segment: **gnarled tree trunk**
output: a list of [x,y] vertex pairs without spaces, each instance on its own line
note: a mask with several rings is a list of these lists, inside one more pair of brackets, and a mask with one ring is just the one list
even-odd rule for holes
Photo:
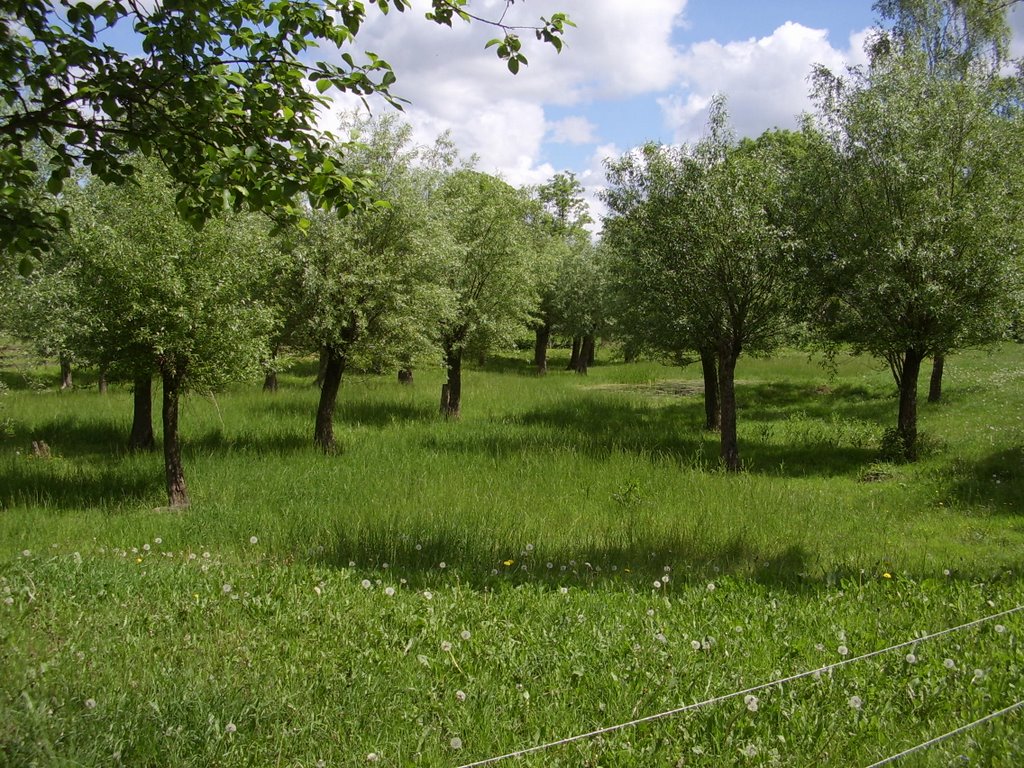
[[596,336],[593,334],[589,334],[584,343],[587,350],[587,366],[593,366],[596,362]]
[[547,356],[550,343],[551,326],[546,323],[539,326],[535,329],[535,338],[534,363],[538,374],[543,375],[547,373]]
[[717,431],[721,425],[721,412],[719,396],[719,387],[717,359],[713,349],[705,348],[700,351],[701,362],[704,385],[705,429],[711,431]]
[[180,391],[183,373],[178,367],[171,364],[165,364],[162,368],[163,398],[162,412],[163,430],[163,442],[166,486],[168,497],[168,506],[174,508],[187,507],[190,502],[184,475],[178,431],[178,420]]
[[128,446],[131,451],[146,451],[155,449],[156,445],[152,423],[153,419],[152,408],[152,376],[138,376],[134,381],[133,392],[133,418]]
[[318,373],[315,382],[317,387],[322,387],[324,382],[328,360],[328,350],[327,346],[322,346],[320,350],[319,356]]
[[570,360],[566,370],[577,370],[580,355],[580,351],[582,344],[582,336],[573,336],[572,341]]
[[897,429],[900,435],[904,451],[904,458],[908,461],[915,461],[917,457],[917,394],[919,375],[924,356],[913,349],[907,349],[903,356],[899,380],[899,409]]
[[107,369],[107,365],[100,365],[98,373],[98,390],[99,394],[103,395],[107,394],[108,390]]
[[738,472],[741,468],[737,434],[737,410],[735,392],[735,369],[738,353],[733,345],[721,345],[718,355],[718,368],[721,415],[720,419],[721,441],[720,457],[726,470],[730,472]]
[[326,360],[323,369],[323,377],[315,424],[314,444],[319,447],[325,452],[329,452],[335,449],[336,445],[333,429],[333,415],[337,397],[344,371],[346,360],[345,355],[333,347],[326,347]]
[[575,369],[578,374],[585,375],[588,373],[588,368],[593,359],[595,341],[593,334],[587,334],[582,339],[579,351],[577,355],[577,360]]
[[447,373],[447,382],[442,385],[440,407],[440,413],[448,419],[458,419],[461,414],[461,374],[462,352],[461,348],[446,347],[445,358]]
[[71,389],[73,386],[71,360],[63,354],[59,356],[59,361],[61,381],[60,389],[63,390]]
[[941,402],[944,367],[944,354],[939,353],[934,356],[930,379],[928,402],[933,403]]

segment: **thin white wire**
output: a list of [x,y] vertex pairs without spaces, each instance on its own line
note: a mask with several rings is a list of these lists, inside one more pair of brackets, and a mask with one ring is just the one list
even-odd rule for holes
[[866,768],[878,768],[916,752],[932,746],[1003,715],[1011,712],[1024,706],[1024,699],[1012,705],[967,724],[947,733],[929,740],[872,764]]
[[770,688],[780,686],[806,677],[831,671],[840,667],[927,641],[1024,610],[1024,604],[1008,610],[954,627],[942,630],[892,646],[847,659],[813,670],[800,673],[745,689],[622,723],[604,727],[585,733],[572,736],[459,766],[459,768],[477,768],[509,759],[528,755],[555,747],[589,739],[646,723],[655,721]]

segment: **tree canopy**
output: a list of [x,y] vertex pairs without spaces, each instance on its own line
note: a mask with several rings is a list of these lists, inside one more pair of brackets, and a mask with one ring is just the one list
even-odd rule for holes
[[[43,249],[66,219],[62,206],[42,205],[33,180],[42,172],[51,195],[58,195],[75,167],[84,166],[102,182],[119,182],[133,176],[136,155],[157,157],[178,186],[177,209],[197,224],[225,208],[247,207],[301,220],[300,193],[315,207],[354,209],[367,199],[367,182],[346,172],[333,161],[333,143],[316,129],[317,114],[332,88],[361,96],[377,93],[397,105],[401,102],[390,92],[396,76],[384,58],[352,48],[369,12],[407,11],[409,0],[377,0],[369,5],[355,0],[207,0],[146,3],[135,0],[103,0],[99,2],[0,1],[0,237],[10,250]],[[517,29],[471,14],[468,0],[431,0],[427,20],[449,26],[458,18],[497,26],[502,37],[489,43],[514,73],[527,61]],[[569,18],[559,12],[529,28],[539,40],[560,50]]]

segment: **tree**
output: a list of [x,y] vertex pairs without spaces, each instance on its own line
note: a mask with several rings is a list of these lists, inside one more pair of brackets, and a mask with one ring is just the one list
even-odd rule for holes
[[[1020,0],[877,0],[873,7],[883,20],[892,23],[892,35],[902,50],[919,50],[924,56],[929,73],[933,76],[959,80],[971,73],[982,72],[990,76],[997,74],[1008,56],[1011,32],[1007,16],[1010,8]],[[934,352],[928,399],[932,403],[941,401],[943,373],[945,368],[945,350]],[[884,35],[877,43],[884,46],[891,43]]]
[[466,350],[486,351],[500,344],[509,343],[528,325],[536,304],[536,289],[532,269],[533,255],[529,248],[531,241],[526,221],[531,206],[526,196],[495,177],[472,170],[458,170],[450,175],[439,187],[433,199],[450,238],[450,252],[443,283],[452,298],[449,311],[440,324],[440,339],[448,379],[442,388],[440,411],[448,418],[458,418],[461,412],[462,362]]
[[589,245],[589,235],[585,227],[592,222],[583,194],[583,187],[575,175],[570,172],[555,174],[551,180],[536,189],[535,196],[540,208],[534,224],[538,232],[538,287],[539,301],[535,331],[534,364],[541,375],[547,372],[547,355],[551,337],[558,324],[559,318],[556,307],[567,291],[561,280],[566,262],[577,252]]
[[267,223],[260,216],[222,216],[209,220],[200,232],[180,220],[174,206],[176,188],[156,164],[141,161],[132,187],[90,182],[83,191],[90,205],[84,210],[76,208],[71,235],[72,268],[76,285],[75,337],[91,359],[105,361],[136,381],[149,381],[154,371],[161,377],[163,446],[168,505],[179,508],[189,503],[179,440],[178,419],[180,397],[188,390],[211,390],[226,383],[258,372],[271,322],[270,313],[252,296],[251,283],[258,278],[259,265],[267,260],[260,252],[267,247]]
[[412,145],[411,128],[390,117],[378,120],[353,118],[353,130],[361,135],[362,149],[349,151],[344,160],[356,172],[370,177],[385,203],[350,215],[343,220],[327,212],[313,212],[309,234],[299,246],[306,337],[312,347],[325,350],[325,365],[314,431],[314,443],[326,451],[334,449],[333,414],[344,371],[349,364],[378,371],[393,368],[429,350],[436,350],[436,327],[450,297],[441,286],[446,237],[427,201],[436,177],[416,165],[429,150]]
[[[199,223],[222,210],[249,207],[287,219],[302,218],[299,196],[313,205],[351,210],[364,204],[369,192],[363,180],[350,178],[334,163],[335,144],[314,128],[330,88],[363,96],[378,93],[396,105],[401,101],[389,92],[396,79],[388,63],[371,52],[360,55],[351,50],[368,12],[365,3],[354,0],[249,0],[145,3],[134,0],[106,0],[98,3],[0,0],[5,33],[0,36],[0,127],[0,238],[13,250],[46,248],[55,231],[66,224],[66,212],[59,206],[41,205],[32,183],[37,172],[46,171],[50,193],[58,194],[75,167],[84,166],[103,182],[121,182],[135,173],[138,155],[158,158],[178,185],[175,202],[186,217]],[[450,27],[456,18],[498,26],[501,37],[488,43],[514,74],[526,61],[518,28],[471,14],[468,0],[431,0],[426,19]],[[568,17],[557,12],[527,30],[560,51]],[[407,10],[409,0],[379,0],[369,5],[383,13]],[[27,149],[35,142],[45,149],[43,158],[34,158]]]
[[934,76],[920,51],[875,47],[869,68],[852,70],[845,79],[820,68],[814,76],[821,138],[811,143],[809,159],[822,209],[814,215],[817,229],[807,229],[807,283],[821,288],[812,321],[827,339],[887,360],[899,391],[899,416],[893,436],[898,457],[913,461],[917,456],[917,388],[921,362],[929,356],[993,340],[1002,334],[1013,289],[1013,266],[1019,247],[1021,127],[1018,96],[1007,81],[979,72],[967,72],[959,79]]
[[[607,199],[614,213],[620,211],[628,218],[621,232],[612,234],[620,239],[618,247],[639,255],[640,270],[631,269],[629,275],[649,272],[639,289],[649,291],[643,306],[658,304],[670,309],[675,316],[662,312],[655,326],[668,334],[660,343],[668,350],[680,350],[691,344],[699,351],[714,352],[717,364],[719,403],[721,411],[721,460],[729,472],[741,469],[736,427],[735,367],[742,352],[769,352],[785,338],[790,322],[793,246],[789,232],[780,224],[782,165],[767,149],[738,148],[729,126],[724,100],[718,98],[712,106],[707,135],[693,147],[670,148],[650,146],[643,151],[644,164],[629,155],[613,167],[613,190]],[[639,223],[649,232],[633,251],[620,238],[636,231]],[[629,182],[621,188],[614,188],[619,177]]]

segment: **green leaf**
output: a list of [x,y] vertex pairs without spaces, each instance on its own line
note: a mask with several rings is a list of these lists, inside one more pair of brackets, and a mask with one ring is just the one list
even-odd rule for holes
[[317,90],[321,94],[328,90],[332,86],[332,82],[327,79],[321,79],[316,82],[316,86]]

